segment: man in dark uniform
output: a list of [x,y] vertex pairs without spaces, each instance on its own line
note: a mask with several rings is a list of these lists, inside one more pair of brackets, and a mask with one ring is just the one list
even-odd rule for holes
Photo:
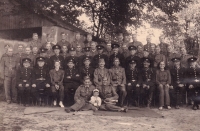
[[59,45],[61,48],[63,45],[67,45],[67,48],[70,44],[71,43],[66,40],[66,34],[63,32],[61,32],[61,40],[56,44]]
[[91,65],[91,59],[88,57],[87,57],[83,59],[84,66],[81,67],[80,70],[81,77],[82,79],[86,76],[90,77],[92,83],[93,83],[94,75],[94,69],[95,68],[91,67],[90,63]]
[[184,84],[185,76],[185,68],[182,68],[180,62],[181,58],[180,60],[180,57],[174,57],[176,58],[172,58],[171,61],[172,61],[174,65],[172,69],[171,67],[170,74],[171,72],[172,87],[173,85],[172,94],[172,98],[174,99],[170,100],[175,102],[175,108],[177,109],[181,108],[179,107],[182,101],[184,90],[185,92],[185,82]]
[[90,60],[90,66],[93,67],[94,67],[92,59],[93,59],[93,58],[90,53],[90,49],[92,48],[88,47],[85,47],[84,50],[84,56],[83,54],[80,58],[79,56],[79,68],[83,67],[84,65],[84,61],[82,61],[86,58],[89,58]]
[[79,59],[76,55],[76,49],[73,47],[72,46],[69,50],[69,55],[70,56],[66,57],[65,61],[65,65],[67,65],[68,61],[72,59],[73,60],[75,65],[74,64],[74,68],[79,69],[79,64],[80,66],[79,62],[80,64]]
[[103,52],[104,46],[100,45],[95,46],[97,47],[98,54],[93,57],[94,68],[98,68],[99,67],[98,63],[100,58],[101,60],[103,58],[105,61],[105,65],[106,63],[105,67],[108,68],[109,64],[108,63],[108,59],[107,55],[103,54]]
[[31,59],[27,58],[23,58],[25,59],[22,59],[23,67],[19,68],[17,72],[17,81],[16,79],[17,86],[16,84],[18,91],[18,99],[20,103],[20,99],[21,100],[21,104],[25,105],[23,106],[28,106],[30,103],[30,98],[31,86],[31,82],[33,71],[32,67],[31,69],[30,67]]
[[115,43],[114,43],[110,46],[112,46],[113,54],[110,56],[109,61],[110,59],[109,64],[109,68],[112,68],[113,67],[113,63],[115,58],[118,58],[120,62],[120,66],[123,67],[124,67],[125,63],[123,62],[125,62],[125,58],[124,58],[123,54],[119,53],[119,44]]
[[45,64],[45,58],[43,57],[39,57],[36,59],[38,66],[35,67],[33,72],[32,83],[32,87],[31,92],[33,96],[33,100],[35,104],[36,99],[39,103],[39,105],[45,104],[44,105],[48,102],[48,97],[50,96],[51,92],[50,83],[50,79],[49,70],[44,66]]
[[188,90],[188,92],[189,100],[190,98],[192,105],[194,101],[193,109],[195,110],[199,108],[198,104],[195,101],[195,99],[199,97],[200,91],[200,68],[197,68],[196,63],[197,58],[196,57],[192,57],[188,59],[188,62],[190,67],[187,70],[186,68],[185,81],[187,84]]
[[66,68],[65,69],[64,81],[64,89],[65,95],[64,102],[67,106],[71,105],[70,106],[75,102],[73,100],[74,94],[76,90],[80,84],[80,79],[81,77],[78,69],[74,68],[75,64],[75,61],[72,59],[71,59],[67,61],[67,65],[64,65],[68,67]]
[[132,46],[128,46],[130,47],[128,48],[130,53],[130,57],[129,55],[125,60],[125,65],[126,63],[125,68],[128,68],[129,67],[129,63],[131,60],[135,60],[137,64],[137,67],[141,67],[140,66],[141,61],[140,63],[141,59],[137,56],[136,57],[137,48],[136,47],[131,45]]
[[155,89],[155,69],[154,71],[152,67],[151,69],[151,63],[152,63],[150,59],[148,58],[144,58],[142,59],[143,63],[143,67],[144,67],[141,71],[142,84],[141,91],[141,100],[144,100],[145,102],[146,105],[147,103],[147,107],[150,107],[151,105],[153,94],[153,93]]
[[[44,67],[49,69],[50,71],[50,60],[47,56],[47,52],[46,54],[47,50],[47,49],[43,47],[41,47],[39,51],[39,56],[38,57],[44,57],[45,59],[45,63]],[[36,61],[37,58],[35,60],[35,65],[33,66],[38,66],[37,62]]]
[[129,65],[127,69],[126,70],[127,89],[127,93],[128,105],[132,105],[133,103],[134,100],[135,105],[138,106],[138,101],[137,103],[140,94],[141,80],[141,76],[139,71],[136,67],[136,62],[135,60],[131,60],[129,63]]
[[56,55],[51,56],[49,61],[50,63],[49,62],[50,66],[50,69],[54,69],[55,68],[54,65],[55,61],[60,61],[60,65],[61,67],[59,68],[63,69],[64,67],[64,58],[61,54],[60,56],[61,46],[57,45],[54,45],[52,48],[55,54]]

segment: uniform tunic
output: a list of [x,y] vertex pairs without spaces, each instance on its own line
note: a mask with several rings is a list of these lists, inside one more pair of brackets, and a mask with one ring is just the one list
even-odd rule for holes
[[29,40],[29,45],[31,48],[36,47],[38,47],[39,50],[42,46],[42,45],[40,40],[36,40],[35,42],[35,40],[31,40],[30,42]]
[[89,76],[91,81],[93,82],[94,76],[94,68],[90,66],[91,67],[87,67],[83,66],[85,67],[80,68],[80,72],[82,80],[85,76]]
[[7,55],[3,57],[2,56],[0,64],[1,70],[1,78],[5,79],[4,80],[4,85],[6,100],[9,100],[10,102],[11,99],[15,101],[17,100],[17,96],[16,83],[16,71],[18,67],[18,62],[16,56],[12,55],[12,56]]
[[110,85],[110,77],[109,70],[105,68],[101,69],[102,68],[97,68],[96,70],[95,68],[94,75],[94,84],[97,86],[101,86],[103,81],[103,79],[105,76],[108,80],[108,85]]
[[123,84],[125,85],[126,84],[126,80],[125,69],[121,67],[116,67],[118,68],[115,67],[111,67],[113,68],[109,69],[111,82],[111,85],[115,86]]

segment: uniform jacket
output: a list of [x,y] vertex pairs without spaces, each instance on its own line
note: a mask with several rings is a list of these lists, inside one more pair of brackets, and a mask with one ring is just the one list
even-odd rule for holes
[[109,70],[105,68],[101,69],[100,68],[96,68],[94,72],[94,83],[97,87],[98,86],[102,85],[102,81],[103,77],[106,77],[108,80],[108,85],[110,85],[110,77]]
[[50,79],[49,70],[47,68],[43,67],[35,67],[33,70],[32,80],[32,84],[36,84],[39,82],[37,81],[42,81],[46,84],[50,84]]
[[129,69],[126,69],[126,78],[127,84],[130,83],[135,83],[140,85],[141,83],[141,75],[138,69],[136,67],[133,71],[131,68],[127,68]]
[[99,91],[99,95],[102,99],[103,100],[107,99],[105,98],[110,98],[114,100],[118,100],[119,97],[114,88],[111,86],[105,85],[107,86],[98,86],[97,88]]
[[156,72],[155,71],[153,68],[150,68],[146,69],[144,68],[141,70],[142,84],[150,85],[151,86],[155,85],[155,81],[156,83],[155,78],[156,78],[155,75]]
[[20,67],[17,71],[17,77],[16,81],[17,85],[22,84],[27,84],[31,85],[32,78],[33,74],[33,68],[29,67],[28,68],[22,67]]
[[115,86],[113,85],[119,85],[124,84],[125,85],[126,84],[126,80],[125,69],[121,67],[116,67],[118,68],[115,67],[111,67],[113,68],[109,69],[110,75],[111,85]]
[[75,101],[80,100],[86,100],[84,101],[89,102],[90,99],[93,93],[93,90],[96,88],[92,85],[88,86],[90,87],[85,87],[84,85],[80,85],[77,89],[75,93],[74,98]]
[[74,68],[72,69],[68,69],[70,68],[66,69],[65,70],[64,81],[65,85],[67,83],[80,83],[81,76],[80,75],[79,70]]
[[94,77],[94,68],[90,66],[89,68],[83,67],[80,68],[80,72],[82,80],[85,76],[89,76],[92,81],[93,81]]
[[173,67],[170,71],[171,75],[172,85],[184,84],[185,82],[185,70],[186,72],[185,68],[179,67],[181,68],[176,69],[178,68]]
[[200,84],[200,68],[187,68],[185,74],[185,80],[186,84],[190,85],[191,84]]
[[1,73],[3,79],[5,77],[3,76],[11,77],[15,77],[16,75],[16,71],[18,67],[18,64],[17,57],[13,55],[11,56],[5,55],[7,56],[2,57],[1,59],[0,66],[1,64],[0,68],[1,66]]

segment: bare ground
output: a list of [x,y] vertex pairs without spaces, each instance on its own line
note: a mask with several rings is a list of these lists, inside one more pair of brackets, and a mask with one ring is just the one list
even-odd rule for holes
[[187,107],[183,107],[177,111],[176,109],[159,111],[155,108],[154,110],[159,113],[164,117],[160,118],[156,118],[138,117],[134,118],[130,117],[97,116],[91,115],[67,115],[63,116],[59,115],[39,114],[23,115],[25,107],[16,104],[12,104],[8,105],[4,102],[0,102],[0,131],[187,131],[200,130],[200,110],[194,111]]

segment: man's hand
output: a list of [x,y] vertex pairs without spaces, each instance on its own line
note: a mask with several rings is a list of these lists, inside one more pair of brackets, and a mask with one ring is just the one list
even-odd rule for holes
[[76,102],[80,104],[81,102],[82,101],[78,99]]
[[136,84],[136,87],[140,87],[140,85],[138,84]]
[[107,98],[103,101],[110,102],[112,100],[109,98]]
[[163,87],[163,85],[161,84],[159,84],[159,87]]
[[59,85],[56,84],[55,86],[56,90],[59,90]]
[[33,86],[35,89],[36,85],[37,84],[32,84],[32,88]]
[[71,79],[71,77],[69,76],[66,77],[69,79]]
[[174,89],[173,86],[169,86],[170,89]]
[[165,86],[169,88],[169,84],[165,84],[167,85]]
[[131,86],[131,83],[128,83],[128,86]]
[[120,85],[123,87],[126,85],[122,84]]
[[20,87],[22,87],[22,84],[17,85]]
[[44,86],[49,87],[50,87],[50,84],[47,84]]
[[184,84],[180,84],[177,86],[181,87],[184,87]]
[[189,85],[189,89],[191,89],[195,87],[193,85]]
[[26,84],[25,87],[29,87],[29,84]]
[[148,86],[145,84],[143,84],[143,88],[146,88]]

